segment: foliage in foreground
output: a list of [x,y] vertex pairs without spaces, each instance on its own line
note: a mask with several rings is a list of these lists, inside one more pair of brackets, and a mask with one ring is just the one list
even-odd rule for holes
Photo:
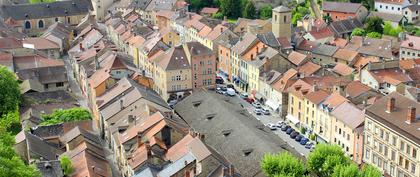
[[9,111],[13,111],[17,110],[19,104],[20,98],[20,88],[16,77],[14,73],[12,72],[7,68],[3,66],[0,66],[0,115],[2,115],[8,113]]
[[91,114],[86,109],[78,108],[70,108],[72,109],[60,110],[56,110],[52,113],[50,114],[42,115],[43,121],[40,125],[48,125],[57,124],[65,122],[76,121],[84,120],[88,120],[92,119]]
[[270,177],[279,176],[293,176],[297,177],[304,176],[304,175],[306,171],[304,166],[302,162],[292,155],[287,152],[281,152],[283,153],[275,154],[268,154],[264,155],[261,165],[263,171],[266,175]]

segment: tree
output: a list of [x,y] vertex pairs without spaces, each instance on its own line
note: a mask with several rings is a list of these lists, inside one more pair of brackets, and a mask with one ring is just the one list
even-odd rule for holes
[[365,36],[365,30],[361,28],[356,28],[352,31],[351,36]]
[[248,1],[243,11],[243,16],[244,18],[253,19],[256,17],[256,7],[255,7],[253,2],[252,0],[248,0]]
[[378,168],[372,166],[368,164],[367,164],[363,167],[362,172],[362,176],[365,177],[381,177],[382,175]]
[[392,36],[397,37],[398,37],[399,33],[403,32],[404,31],[401,26],[393,27],[391,23],[391,22],[386,21],[388,22],[386,22],[384,23],[383,30],[383,34]]
[[87,110],[80,108],[70,108],[72,109],[60,110],[54,110],[54,112],[52,114],[42,115],[43,121],[41,124],[42,125],[50,125],[55,124],[72,121],[86,120],[90,120],[91,118],[91,114]]
[[345,155],[340,147],[335,145],[323,144],[318,144],[313,152],[309,154],[307,165],[309,170],[315,173],[319,176],[321,177],[326,176],[331,176],[334,170],[335,166],[339,165],[347,165],[350,163],[350,159],[346,156]]
[[240,12],[241,8],[238,8],[238,5],[236,0],[220,0],[220,8],[223,14],[228,17],[231,18],[236,18],[240,16]]
[[31,166],[26,166],[25,164],[16,153],[13,148],[15,141],[14,137],[8,132],[6,131],[5,127],[0,127],[0,168],[1,174],[0,172],[0,177],[8,177],[12,176],[19,177],[36,177],[41,176],[39,172],[34,166],[30,165]]
[[0,116],[8,112],[17,110],[19,104],[20,98],[20,88],[17,80],[14,73],[8,70],[9,69],[3,66],[0,66]]
[[296,7],[296,8],[292,10],[292,24],[295,25],[297,24],[297,21],[301,20],[304,16],[310,14],[311,12],[308,7],[305,6],[305,4],[301,5],[300,5]]
[[268,19],[272,17],[272,6],[270,5],[265,5],[261,7],[260,12],[260,18],[263,19]]
[[213,13],[212,18],[219,19],[223,19],[224,15],[220,12],[218,12],[214,14]]
[[262,169],[265,174],[270,177],[276,176],[296,176],[294,177],[304,176],[305,172],[305,168],[302,162],[287,152],[281,152],[283,153],[275,154],[265,154],[262,161],[261,166]]
[[60,158],[60,165],[63,172],[65,176],[69,176],[73,173],[74,169],[73,168],[72,163],[68,156],[65,155]]
[[370,32],[369,34],[368,32],[366,36],[370,38],[375,38],[380,39],[382,36],[383,35],[377,32]]
[[374,16],[375,17],[369,17],[365,22],[366,28],[365,28],[367,33],[376,32],[382,34],[383,34],[384,29],[383,28],[384,23],[383,19],[382,19],[378,17]]
[[353,163],[347,166],[343,165],[337,165],[334,169],[334,173],[333,171],[332,177],[357,177],[361,175],[359,170],[357,166]]
[[5,130],[5,131],[9,132],[14,135],[20,132],[21,130],[21,125],[19,119],[19,114],[17,110],[15,110],[2,115],[0,119],[0,127],[4,128]]
[[332,22],[332,18],[330,16],[326,15],[324,15],[323,18],[324,21],[328,24]]

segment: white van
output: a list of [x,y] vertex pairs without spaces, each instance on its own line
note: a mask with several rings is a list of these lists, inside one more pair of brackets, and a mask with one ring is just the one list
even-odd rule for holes
[[230,96],[235,96],[236,94],[235,90],[231,88],[227,88],[226,94]]

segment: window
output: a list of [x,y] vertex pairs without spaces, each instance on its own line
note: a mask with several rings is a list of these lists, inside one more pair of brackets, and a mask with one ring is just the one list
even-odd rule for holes
[[350,140],[350,134],[347,134],[347,140]]
[[391,160],[395,161],[396,156],[396,152],[393,150],[391,150]]
[[417,154],[417,150],[414,148],[413,147],[412,157],[415,158],[416,158]]
[[416,164],[412,163],[411,166],[411,173],[415,173],[416,169]]
[[68,24],[69,23],[71,23],[71,20],[69,16],[67,19]]
[[181,80],[181,76],[179,74],[177,77],[176,75],[176,80],[179,81]]
[[406,158],[405,162],[405,166],[404,167],[407,171],[409,169],[409,165],[410,163]]
[[400,150],[403,151],[404,151],[405,147],[405,143],[401,141],[400,142]]
[[365,158],[368,159],[370,158],[370,150],[368,149],[366,149]]
[[194,76],[194,80],[197,80],[197,74],[195,72]]
[[38,28],[42,29],[43,27],[44,29],[44,21],[43,20],[39,20],[38,23]]
[[389,132],[386,132],[385,135],[385,141],[388,142],[389,140]]
[[287,20],[287,16],[284,16],[283,18],[283,22],[286,23]]
[[31,28],[31,24],[30,21],[26,21],[25,24],[25,29],[30,29]]
[[56,82],[56,87],[63,87],[64,85],[64,83],[62,82],[58,82],[57,84]]
[[384,146],[384,156],[387,156],[388,154],[388,147],[386,146]]
[[384,130],[382,128],[380,131],[380,136],[383,140],[384,138]]
[[277,15],[274,15],[274,18],[276,22],[277,20]]
[[406,151],[406,152],[409,156],[411,151],[411,146],[407,144]]
[[393,136],[392,141],[392,145],[396,146],[397,142],[397,137],[395,136]]
[[60,21],[59,20],[56,16],[55,21],[56,22]]

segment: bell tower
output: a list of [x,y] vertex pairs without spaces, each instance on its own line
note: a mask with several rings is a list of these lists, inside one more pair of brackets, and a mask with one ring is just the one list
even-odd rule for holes
[[291,9],[288,8],[284,6],[279,6],[273,9],[272,10],[272,31],[277,38],[280,37],[285,37],[289,39],[290,41],[291,35]]

